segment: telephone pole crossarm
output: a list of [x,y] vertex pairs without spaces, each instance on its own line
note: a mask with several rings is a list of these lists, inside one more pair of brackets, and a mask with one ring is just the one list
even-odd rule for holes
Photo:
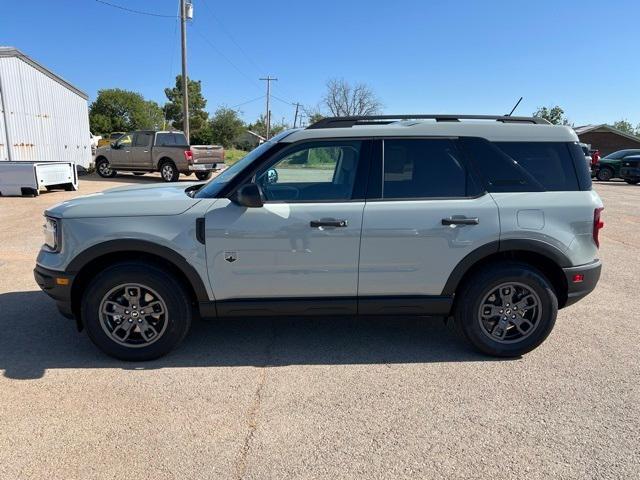
[[272,81],[277,81],[278,79],[269,75],[266,77],[260,78],[261,81],[266,81],[267,86],[266,101],[266,115],[265,119],[266,123],[266,139],[269,140],[270,136],[271,119],[270,104],[270,85]]

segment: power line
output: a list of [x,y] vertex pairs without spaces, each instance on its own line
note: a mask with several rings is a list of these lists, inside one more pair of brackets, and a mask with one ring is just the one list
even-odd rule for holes
[[258,71],[263,70],[248,54],[245,50],[235,39],[225,26],[223,22],[219,19],[213,11],[213,9],[209,7],[208,2],[202,0],[201,4],[202,3],[209,12],[212,18],[218,23],[222,30],[245,57],[256,69]]
[[259,85],[248,75],[243,71],[223,53],[205,36],[197,29],[192,29],[212,48],[221,56],[235,69],[244,77],[256,87],[256,88],[260,89]]
[[245,101],[236,105],[229,107],[229,108],[233,110],[241,106],[260,100],[266,96],[264,95],[262,95],[260,96],[250,100]]
[[150,12],[132,9],[119,5],[115,4],[102,0],[94,0],[98,3],[102,4],[118,9],[131,13],[150,16],[162,18],[177,18],[173,15],[167,15]]

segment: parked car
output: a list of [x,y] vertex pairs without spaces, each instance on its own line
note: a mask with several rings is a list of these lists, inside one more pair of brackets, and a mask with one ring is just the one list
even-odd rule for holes
[[629,156],[624,158],[620,171],[620,176],[626,183],[634,185],[640,183],[640,154],[635,156]]
[[163,180],[167,182],[174,182],[178,180],[181,172],[187,175],[194,173],[199,180],[208,180],[218,164],[224,163],[224,149],[219,146],[206,145],[190,146],[182,132],[154,131],[137,131],[125,134],[109,146],[98,149],[95,162],[98,174],[103,177],[114,177],[118,171],[131,171],[138,175],[147,172],[159,171]]
[[592,150],[590,145],[588,144],[582,143],[578,143],[578,144],[582,150],[585,158],[585,162],[587,163],[589,169],[591,169],[592,159]]
[[100,139],[98,143],[98,148],[100,147],[107,146],[116,141],[123,135],[126,133],[124,132],[112,132],[106,137]]
[[598,180],[607,181],[613,178],[617,178],[621,177],[620,170],[623,160],[630,156],[640,155],[640,149],[626,149],[624,150],[620,150],[601,158],[595,168],[595,176]]
[[591,179],[574,130],[529,117],[464,117],[424,115],[405,122],[402,116],[327,118],[305,129],[289,130],[264,143],[208,183],[135,186],[66,201],[45,211],[45,243],[37,258],[35,277],[42,289],[55,299],[62,314],[73,317],[96,345],[109,355],[126,360],[146,360],[162,356],[178,345],[190,329],[192,318],[303,315],[410,315],[447,317],[467,341],[484,354],[510,357],[524,354],[540,345],[553,329],[558,309],[573,304],[595,289],[602,268],[598,253],[602,202],[591,186]]
[[91,132],[88,133],[90,133],[89,138],[90,136],[90,143],[92,155],[95,155],[95,151],[96,152],[99,145],[99,143],[103,136],[95,135]]

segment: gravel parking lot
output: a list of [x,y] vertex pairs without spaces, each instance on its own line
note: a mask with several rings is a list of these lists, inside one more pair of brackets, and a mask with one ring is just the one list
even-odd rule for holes
[[158,176],[135,177],[124,175],[111,180],[82,176],[80,192],[51,192],[36,198],[0,198],[0,478],[262,479],[303,478],[528,478],[640,478],[640,326],[634,301],[640,290],[640,187],[614,181],[594,186],[605,202],[601,255],[605,268],[597,290],[583,301],[560,312],[554,332],[540,348],[519,360],[496,360],[475,354],[437,319],[356,319],[334,318],[217,321],[197,324],[179,349],[164,359],[142,364],[127,364],[105,357],[56,310],[54,302],[38,289],[31,272],[41,241],[42,210],[56,202],[115,186],[158,181]]

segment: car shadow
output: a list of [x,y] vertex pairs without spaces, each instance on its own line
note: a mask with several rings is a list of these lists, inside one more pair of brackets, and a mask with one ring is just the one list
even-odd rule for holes
[[186,339],[177,349],[161,359],[149,362],[129,363],[110,358],[94,347],[85,333],[78,333],[74,322],[63,317],[57,312],[54,302],[41,291],[24,291],[0,294],[0,368],[6,377],[14,379],[34,379],[43,377],[47,369],[86,368],[116,368],[139,370],[184,367],[278,366],[299,365],[390,364],[413,363],[494,361],[500,360],[478,354],[454,335],[440,318],[339,317],[292,318],[286,317],[273,319],[255,318],[196,321]]

